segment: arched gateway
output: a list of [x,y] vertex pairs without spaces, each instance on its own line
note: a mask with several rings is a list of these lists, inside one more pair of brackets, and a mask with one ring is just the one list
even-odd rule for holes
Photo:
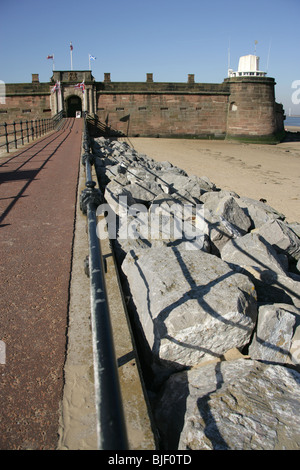
[[54,71],[51,80],[51,94],[50,103],[52,116],[61,111],[68,117],[76,117],[76,111],[86,112],[92,114],[94,114],[96,110],[96,83],[90,71],[81,71]]
[[69,117],[76,117],[76,112],[78,111],[82,112],[82,100],[79,96],[75,95],[70,95],[65,101],[66,116]]

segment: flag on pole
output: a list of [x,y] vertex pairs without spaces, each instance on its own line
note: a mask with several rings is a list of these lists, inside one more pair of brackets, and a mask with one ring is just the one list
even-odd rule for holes
[[70,44],[70,51],[73,51],[73,46],[71,41]]
[[60,91],[60,82],[58,81],[56,81],[56,83],[52,89],[51,90],[52,94],[53,93],[56,91]]
[[90,54],[89,55],[89,70],[91,70],[91,60],[96,60],[96,57],[95,57]]
[[85,89],[85,84],[83,79],[83,82],[79,83],[75,85],[74,84],[74,88],[78,88],[82,90],[82,93],[84,93]]
[[47,58],[48,59],[52,59],[53,61],[53,72],[55,68],[54,61],[54,54],[50,54],[52,55],[48,55]]

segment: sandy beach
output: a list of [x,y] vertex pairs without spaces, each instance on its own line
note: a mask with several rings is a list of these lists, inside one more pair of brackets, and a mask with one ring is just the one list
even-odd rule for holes
[[[158,161],[168,161],[184,170],[190,175],[206,176],[220,188],[234,191],[241,196],[253,198],[258,200],[262,198],[266,200],[268,204],[285,215],[288,222],[300,222],[300,142],[286,142],[275,145],[245,144],[227,141],[180,139],[146,138],[134,138],[130,137],[125,140],[139,152],[147,155]],[[295,130],[300,131],[297,127]]]

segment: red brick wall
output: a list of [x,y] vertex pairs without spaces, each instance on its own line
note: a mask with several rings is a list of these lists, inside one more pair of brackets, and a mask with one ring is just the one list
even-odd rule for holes
[[[226,136],[226,118],[228,103],[228,95],[194,94],[148,93],[98,93],[97,114],[101,122],[106,122],[113,128],[122,132],[131,136],[182,136],[186,135],[199,136]],[[129,121],[119,120],[130,116]]]

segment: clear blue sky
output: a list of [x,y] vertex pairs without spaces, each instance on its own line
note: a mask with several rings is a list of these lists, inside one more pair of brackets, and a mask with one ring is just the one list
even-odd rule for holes
[[292,82],[300,79],[300,0],[110,0],[63,0],[56,2],[41,0],[0,0],[0,79],[7,83],[18,82],[31,82],[31,73],[39,73],[40,81],[48,82],[52,74],[52,61],[46,59],[48,54],[55,54],[55,70],[70,70],[70,40],[73,44],[73,69],[89,69],[88,54],[96,56],[96,61],[92,62],[92,73],[97,81],[103,80],[104,72],[110,72],[112,81],[146,81],[146,73],[153,73],[155,82],[186,82],[188,74],[195,73],[195,81],[220,83],[227,77],[229,44],[230,48],[230,66],[236,71],[240,56],[253,53],[257,41],[256,52],[260,59],[260,68],[276,79],[276,100],[283,103],[287,113],[291,107],[293,114],[300,114],[300,105],[292,105]]

